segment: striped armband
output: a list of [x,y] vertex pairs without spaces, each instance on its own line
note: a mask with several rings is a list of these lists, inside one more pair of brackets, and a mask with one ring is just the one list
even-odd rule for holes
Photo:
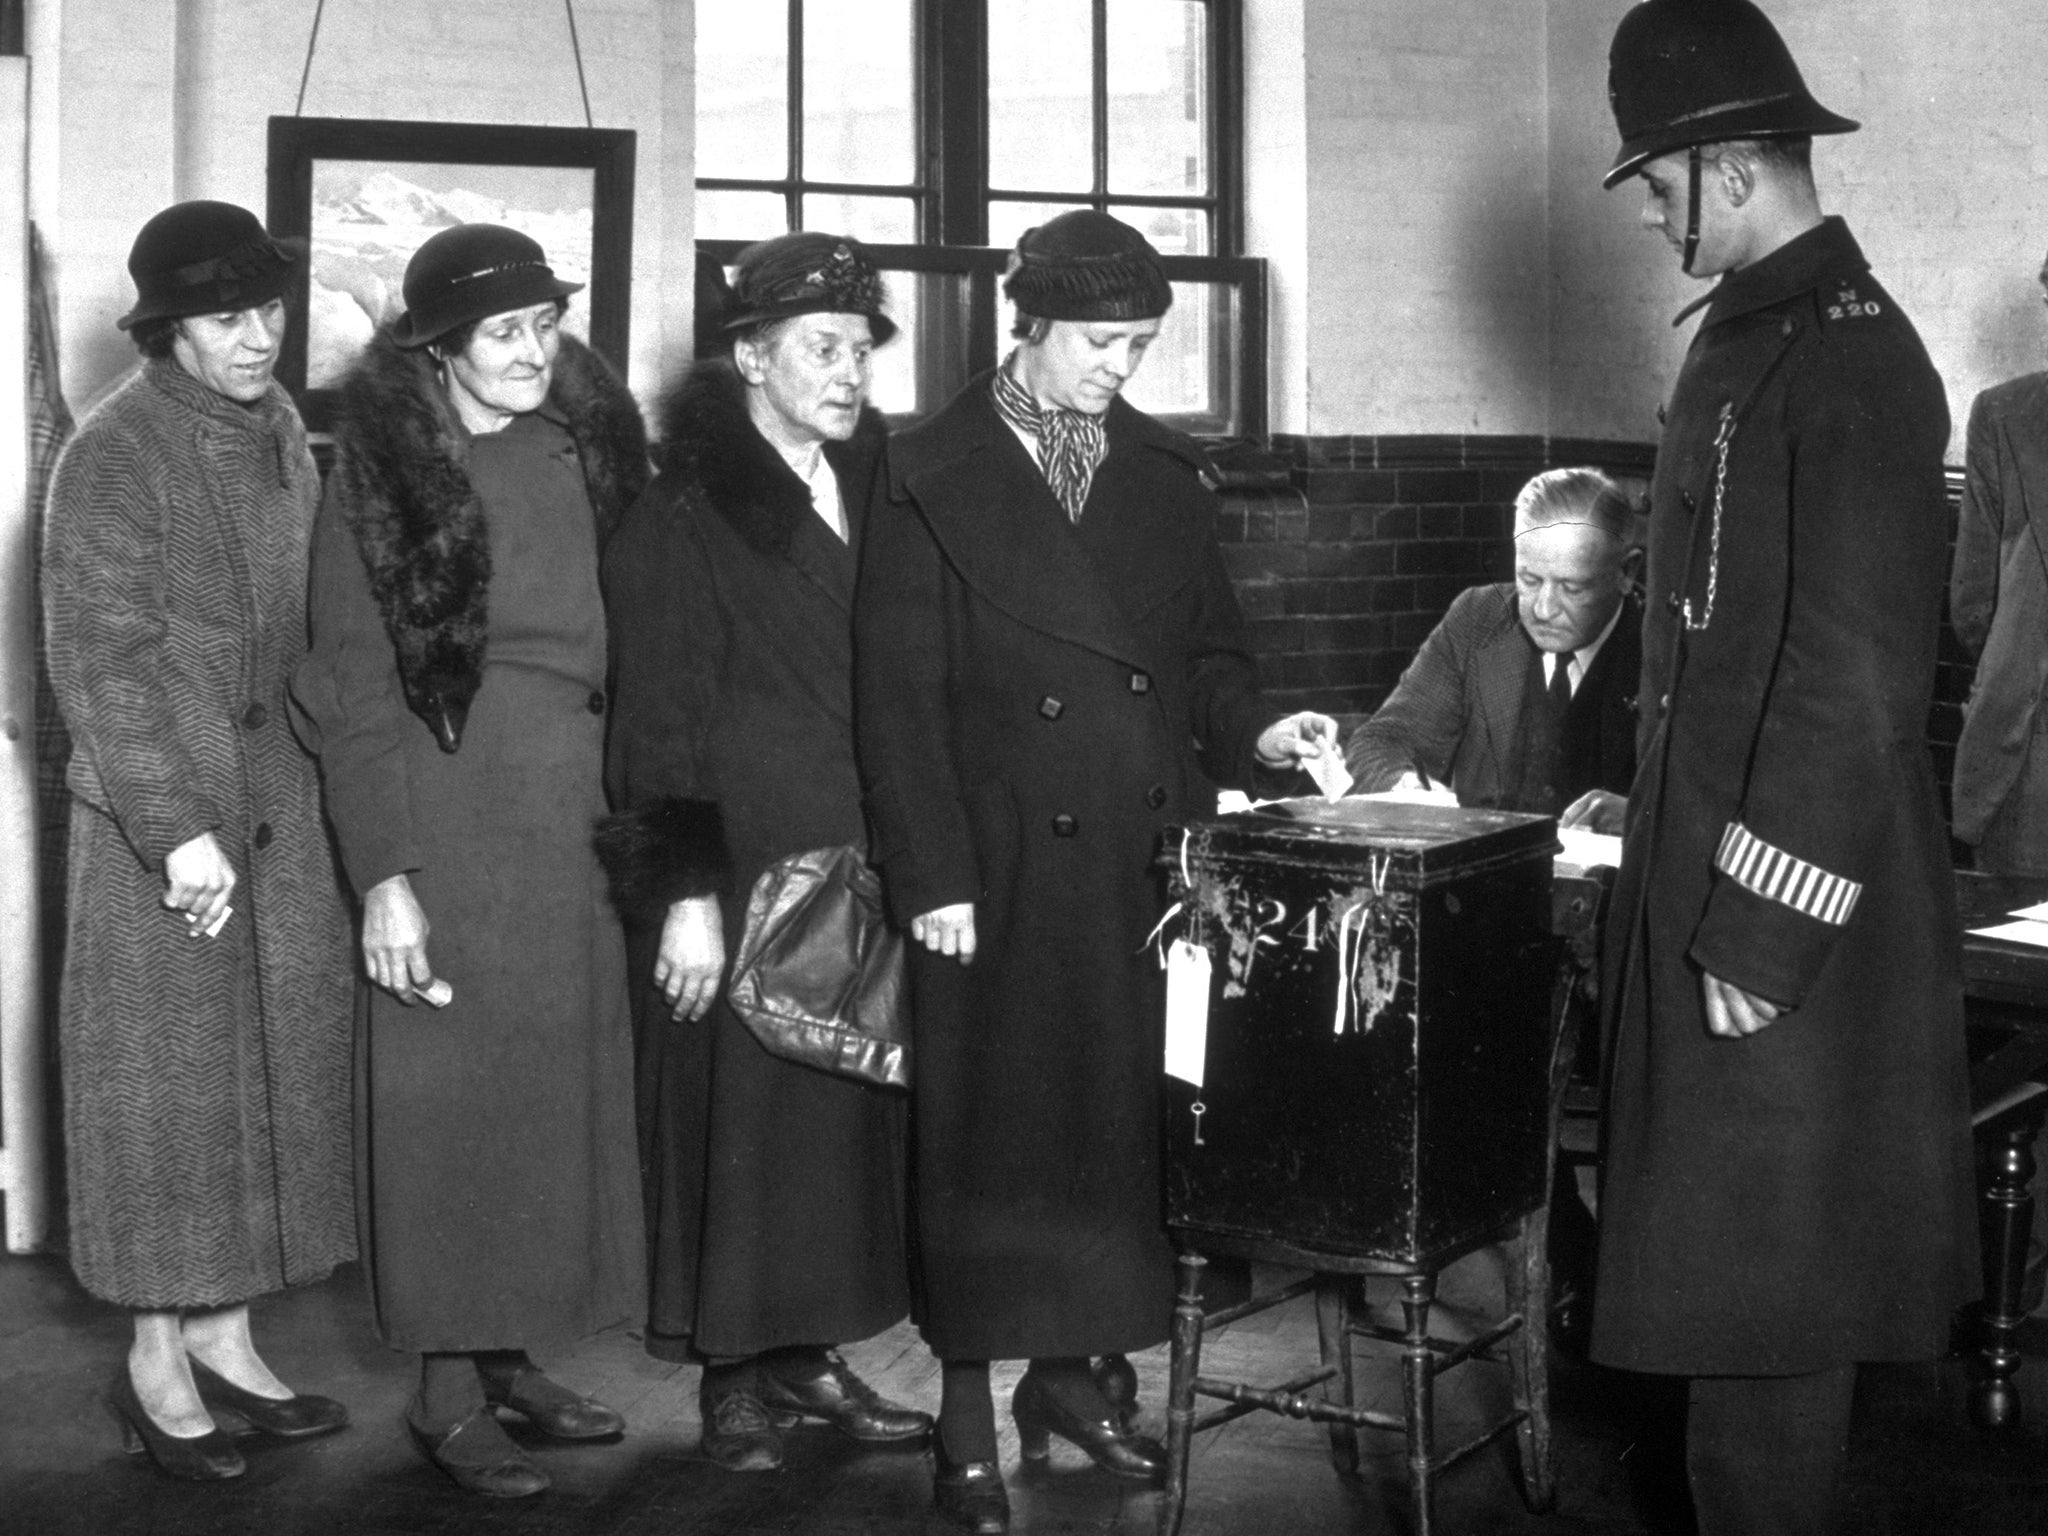
[[1830,873],[1758,838],[1739,822],[1729,823],[1715,858],[1715,867],[1753,893],[1785,905],[1809,917],[1838,927],[1847,922],[1860,897],[1863,884]]

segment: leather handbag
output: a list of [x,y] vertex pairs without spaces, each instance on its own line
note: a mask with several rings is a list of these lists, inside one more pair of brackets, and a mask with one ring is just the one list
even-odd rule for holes
[[751,891],[727,1001],[762,1046],[779,1058],[872,1084],[907,1089],[911,1070],[908,1010],[905,999],[903,938],[886,924],[879,878],[857,848],[841,845],[791,855],[766,868]]

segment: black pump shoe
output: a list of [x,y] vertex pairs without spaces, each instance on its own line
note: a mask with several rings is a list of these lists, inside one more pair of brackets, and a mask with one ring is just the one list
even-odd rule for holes
[[336,1400],[306,1393],[283,1399],[271,1399],[238,1387],[196,1359],[190,1361],[193,1378],[202,1401],[210,1408],[231,1412],[246,1424],[249,1430],[282,1439],[300,1439],[337,1431],[350,1421],[346,1407]]
[[812,1418],[832,1425],[853,1439],[868,1442],[895,1442],[925,1439],[934,1425],[930,1415],[882,1398],[848,1366],[836,1350],[825,1351],[823,1369],[806,1378],[792,1380],[783,1376],[770,1363],[755,1362],[756,1396],[769,1413],[789,1419]]
[[1155,1482],[1162,1478],[1167,1458],[1164,1447],[1150,1438],[1128,1433],[1119,1426],[1117,1412],[1104,1402],[1105,1413],[1098,1418],[1082,1419],[1059,1402],[1034,1372],[1027,1370],[1013,1395],[1012,1410],[1020,1438],[1020,1453],[1026,1461],[1044,1461],[1049,1455],[1049,1436],[1055,1433],[1086,1452],[1098,1466],[1118,1476]]
[[536,1367],[522,1366],[507,1378],[480,1371],[486,1402],[519,1413],[535,1431],[552,1438],[569,1441],[612,1439],[625,1433],[625,1419],[615,1410],[597,1400],[578,1394],[549,1378]]
[[942,1446],[935,1445],[934,1507],[941,1519],[982,1536],[1003,1536],[1010,1528],[1010,1507],[998,1464],[991,1460],[954,1464],[948,1459]]
[[124,1452],[137,1455],[147,1452],[160,1470],[174,1477],[197,1481],[218,1481],[242,1476],[247,1465],[229,1437],[217,1427],[200,1437],[177,1437],[160,1428],[143,1407],[125,1368],[114,1377],[105,1392],[104,1402],[121,1429]]

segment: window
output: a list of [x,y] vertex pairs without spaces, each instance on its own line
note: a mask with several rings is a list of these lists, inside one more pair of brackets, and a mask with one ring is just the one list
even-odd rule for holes
[[847,232],[872,247],[887,270],[905,340],[877,353],[876,404],[899,418],[924,414],[1002,354],[1012,320],[998,293],[1005,255],[1023,230],[1074,206],[1105,209],[1144,231],[1165,258],[1176,307],[1129,393],[1134,403],[1193,432],[1256,437],[1264,428],[1264,266],[1239,254],[1239,0],[789,0],[782,2],[698,5],[698,240],[725,261],[750,241],[799,227]]

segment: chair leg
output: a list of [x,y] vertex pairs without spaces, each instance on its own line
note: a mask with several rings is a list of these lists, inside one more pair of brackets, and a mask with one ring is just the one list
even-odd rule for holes
[[1160,1536],[1178,1536],[1186,1503],[1188,1467],[1195,1413],[1194,1381],[1198,1374],[1204,1322],[1200,1299],[1202,1274],[1207,1262],[1195,1252],[1182,1252],[1177,1263],[1178,1287],[1172,1335],[1167,1421],[1167,1456],[1164,1491],[1158,1525]]
[[[1349,1409],[1354,1405],[1354,1376],[1350,1332],[1351,1318],[1349,1296],[1353,1281],[1344,1275],[1320,1275],[1316,1292],[1320,1361],[1325,1368],[1334,1367],[1336,1374],[1324,1382],[1324,1402]],[[1328,1426],[1332,1461],[1340,1477],[1357,1477],[1360,1465],[1359,1429],[1353,1424],[1332,1422]]]
[[1404,1344],[1403,1355],[1403,1379],[1408,1469],[1417,1536],[1431,1536],[1434,1523],[1433,1409],[1434,1361],[1428,1342],[1428,1330],[1437,1277],[1431,1272],[1403,1277]]
[[1510,1341],[1510,1366],[1514,1408],[1525,1415],[1517,1427],[1517,1445],[1524,1502],[1533,1513],[1548,1513],[1555,1505],[1548,1384],[1550,1283],[1546,1209],[1540,1206],[1523,1221],[1505,1272],[1508,1309],[1523,1319]]

